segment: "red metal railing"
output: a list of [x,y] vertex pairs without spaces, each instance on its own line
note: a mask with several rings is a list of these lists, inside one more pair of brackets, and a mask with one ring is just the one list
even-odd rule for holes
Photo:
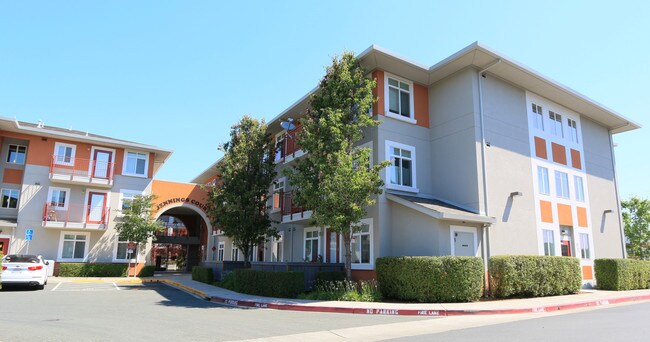
[[305,210],[301,207],[294,205],[293,200],[293,191],[289,191],[282,194],[281,212],[283,216],[288,215],[290,216],[290,220],[293,220],[295,218],[303,218]]
[[301,148],[298,142],[302,127],[300,124],[296,124],[296,128],[287,132],[289,133],[285,135],[282,141],[282,145],[279,150],[275,157],[276,161],[284,159],[288,156],[295,157],[295,153],[301,150]]
[[51,159],[50,173],[55,174],[60,174],[68,176],[72,179],[75,177],[82,177],[102,179],[113,180],[114,174],[114,163],[89,159],[79,158],[72,158],[64,156],[53,155]]
[[101,224],[108,225],[110,215],[110,208],[106,206],[76,205],[69,204],[66,206],[62,203],[51,203],[49,202],[44,204],[43,217],[43,221],[48,222],[67,223],[80,223]]

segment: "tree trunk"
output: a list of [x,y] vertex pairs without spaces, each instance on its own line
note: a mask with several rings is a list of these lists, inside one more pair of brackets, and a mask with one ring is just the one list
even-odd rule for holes
[[351,247],[350,249],[351,241],[351,234],[350,229],[348,229],[341,235],[343,235],[345,256],[345,265],[346,279],[348,280],[352,280],[351,273]]

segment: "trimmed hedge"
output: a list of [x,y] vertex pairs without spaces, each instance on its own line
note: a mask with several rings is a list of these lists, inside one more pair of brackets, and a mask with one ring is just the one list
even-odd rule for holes
[[151,265],[145,265],[140,271],[137,276],[140,277],[150,277],[154,276],[155,268],[155,266]]
[[386,298],[392,298],[401,300],[423,302],[467,302],[476,301],[482,296],[484,270],[481,258],[475,257],[440,256],[442,257],[388,257],[378,258],[376,262],[377,278],[382,295]]
[[619,291],[623,290],[646,289],[650,288],[650,261],[629,259],[595,259],[595,265],[596,281],[598,289]]
[[570,294],[576,293],[580,290],[582,282],[580,262],[577,258],[557,256],[533,256],[514,255],[510,256],[494,256],[489,259],[489,272],[492,295],[499,298],[514,297],[537,297]]
[[329,281],[342,281],[346,279],[346,273],[343,271],[324,271],[322,272],[317,272],[316,275],[316,282]]
[[61,263],[59,266],[59,276],[62,277],[126,277],[128,264],[114,264],[92,263]]
[[238,269],[234,271],[234,289],[236,292],[270,297],[287,298],[295,298],[304,291],[304,272],[280,272],[246,269]]
[[213,271],[212,268],[207,267],[195,266],[192,269],[192,280],[193,280],[205,283],[210,284],[214,281]]

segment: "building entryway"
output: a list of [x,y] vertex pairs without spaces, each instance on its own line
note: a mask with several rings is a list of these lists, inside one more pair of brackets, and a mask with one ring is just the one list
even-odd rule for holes
[[207,251],[208,231],[206,221],[193,208],[189,207],[180,206],[166,210],[159,216],[158,221],[165,228],[155,238],[151,255],[152,259],[157,271],[168,271],[183,272],[190,271],[192,267],[199,265],[204,260]]

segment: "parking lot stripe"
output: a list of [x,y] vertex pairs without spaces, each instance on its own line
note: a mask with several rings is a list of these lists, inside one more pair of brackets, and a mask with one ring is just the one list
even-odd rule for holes
[[113,282],[112,283],[115,287],[117,290],[122,290],[115,284],[117,283]]
[[55,291],[62,283],[58,283],[51,291]]

